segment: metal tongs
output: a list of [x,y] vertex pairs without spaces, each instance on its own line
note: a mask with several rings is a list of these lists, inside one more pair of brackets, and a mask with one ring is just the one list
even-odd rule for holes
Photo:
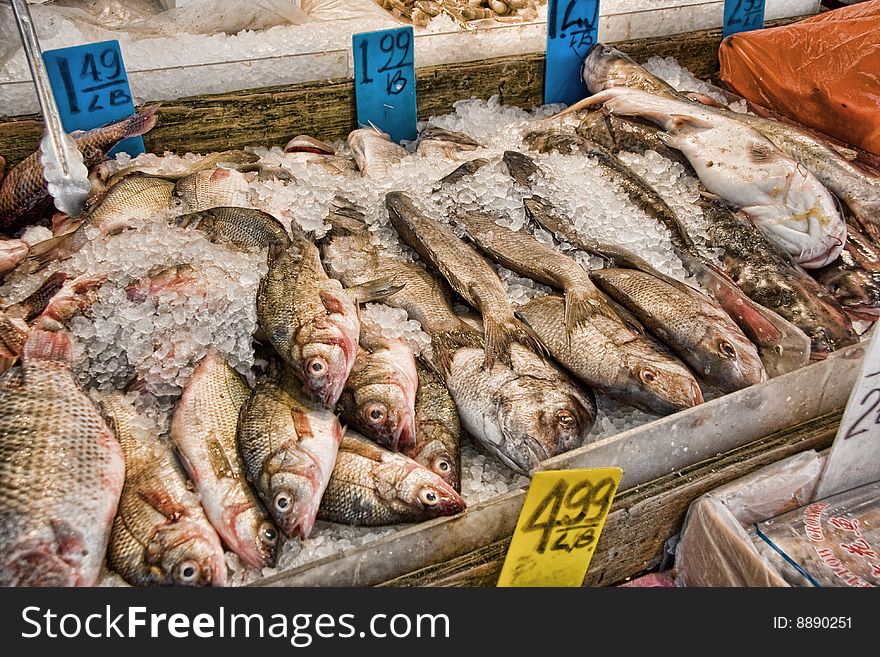
[[45,131],[40,146],[41,160],[48,189],[57,209],[73,217],[78,216],[82,211],[89,194],[88,170],[84,163],[82,154],[73,138],[64,131],[58,108],[52,91],[33,21],[26,0],[10,0],[12,8],[36,89],[45,127]]

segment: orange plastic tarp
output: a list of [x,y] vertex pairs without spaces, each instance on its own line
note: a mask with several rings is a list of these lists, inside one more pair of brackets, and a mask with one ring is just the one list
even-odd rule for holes
[[824,13],[792,25],[732,35],[722,42],[719,52],[722,80],[738,93],[749,100],[880,156],[880,0],[867,2]]

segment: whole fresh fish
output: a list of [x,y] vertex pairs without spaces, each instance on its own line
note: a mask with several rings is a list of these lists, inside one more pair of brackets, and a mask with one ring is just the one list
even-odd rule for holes
[[450,227],[421,213],[407,196],[400,192],[389,192],[385,200],[391,222],[402,238],[424,258],[426,262],[439,271],[457,293],[482,314],[485,328],[485,365],[490,371],[497,360],[510,365],[510,351],[512,343],[519,343],[529,348],[541,349],[533,333],[516,318],[501,282],[491,264],[472,248],[467,246],[455,234]]
[[251,566],[258,568],[274,566],[279,534],[246,480],[242,460],[238,452],[236,437],[240,410],[251,394],[244,379],[213,350],[201,362],[187,385],[173,414],[170,437],[185,469],[195,486],[209,520],[225,544]]
[[575,131],[578,136],[597,144],[615,154],[624,151],[642,154],[649,150],[653,150],[667,159],[680,163],[689,171],[693,171],[687,158],[678,150],[669,146],[665,141],[660,130],[657,126],[629,117],[623,117],[611,114],[603,110],[584,111],[580,116],[580,122]]
[[28,266],[31,271],[38,270],[53,260],[63,260],[73,255],[91,241],[88,233],[90,229],[98,229],[102,235],[112,235],[123,231],[131,226],[133,221],[153,218],[155,214],[170,211],[174,184],[161,178],[137,175],[132,175],[117,184],[80,219],[72,223],[70,232],[48,239],[33,246],[28,261]]
[[670,98],[680,98],[680,94],[669,84],[650,73],[622,51],[597,42],[590,50],[584,60],[580,74],[591,94],[615,87],[627,87]]
[[[0,231],[21,224],[28,220],[31,213],[39,213],[48,209],[51,204],[51,200],[43,173],[39,150],[8,171],[0,184]],[[82,133],[74,139],[83,154],[86,167],[92,167],[106,158],[106,153],[121,141],[127,138],[144,134],[156,124],[156,108],[151,108],[113,124]]]
[[412,348],[404,340],[384,338],[378,328],[372,325],[361,326],[359,354],[337,405],[336,411],[344,422],[360,430],[368,437],[392,451],[399,451],[414,444],[416,437],[415,414],[415,403],[418,379]]
[[539,173],[539,168],[530,157],[517,151],[508,150],[503,153],[502,158],[502,162],[511,178],[518,184],[523,187],[527,188],[531,186],[533,176]]
[[723,250],[720,258],[724,269],[742,290],[753,300],[777,313],[797,326],[809,336],[812,345],[811,359],[823,359],[829,352],[857,342],[858,338],[846,313],[825,288],[795,265],[789,257],[764,238],[761,232],[739,220],[725,207],[716,202],[702,202],[703,210],[709,220],[708,228],[710,244]]
[[382,175],[391,167],[407,155],[407,150],[392,141],[390,136],[374,127],[355,129],[347,136],[347,143],[350,150],[353,155],[358,168],[363,176]]
[[404,455],[383,449],[354,432],[347,432],[341,444],[333,471],[319,510],[319,519],[356,526],[377,526],[420,521],[440,516],[454,515],[466,509],[465,502],[452,487],[437,475]]
[[22,367],[11,370],[0,378],[0,586],[94,586],[99,576],[124,478],[125,465],[119,443],[93,403],[80,387],[68,364],[70,344],[67,334],[34,331],[27,342]]
[[532,236],[524,232],[510,230],[497,223],[498,216],[483,211],[460,211],[455,216],[454,222],[465,230],[467,237],[484,253],[502,266],[539,283],[555,287],[565,291],[565,326],[570,331],[578,324],[590,321],[598,313],[619,321],[605,296],[595,287],[589,275],[577,261],[540,242]]
[[637,270],[609,268],[592,271],[591,277],[603,291],[634,314],[638,320],[675,352],[700,379],[724,392],[731,392],[766,380],[767,375],[756,348],[740,330],[730,317],[708,296],[682,283],[676,284]]
[[771,241],[791,255],[804,267],[818,268],[832,261],[840,254],[846,239],[846,225],[830,192],[807,170],[774,146],[767,138],[747,125],[689,101],[676,100],[625,87],[614,87],[601,92],[583,101],[586,106],[604,105],[608,112],[646,118],[665,129],[665,141],[685,155],[708,191],[740,209]]
[[[748,338],[757,348],[768,376],[773,377],[798,369],[810,361],[810,339],[802,330],[776,313],[756,303],[715,265],[697,253],[694,244],[681,224],[677,222],[673,225],[667,224],[675,253],[686,268],[716,300],[721,307],[739,326]],[[620,246],[601,243],[596,240],[585,238],[575,230],[572,221],[545,199],[534,196],[523,200],[527,216],[543,228],[575,247],[607,260],[611,266],[642,271],[661,279],[667,278],[642,258]],[[674,286],[679,284],[673,279],[668,279]]]
[[415,365],[418,376],[418,387],[415,400],[415,440],[412,445],[403,449],[402,453],[439,476],[457,491],[460,491],[460,445],[461,423],[454,401],[440,376],[418,358]]
[[327,486],[344,431],[333,412],[318,407],[308,399],[299,381],[286,373],[278,363],[272,363],[265,379],[259,383],[242,409],[239,421],[238,444],[248,480],[285,536],[307,538],[312,530],[321,499]]
[[825,287],[852,318],[870,321],[876,321],[880,315],[880,250],[864,235],[850,224],[848,228],[847,242],[839,258],[832,263],[813,272],[814,277]]
[[273,251],[281,250],[287,247],[291,241],[284,226],[270,214],[255,209],[236,207],[217,207],[197,212],[176,216],[173,221],[178,227],[201,230],[213,242],[240,249],[269,248]]
[[448,159],[457,159],[481,147],[481,144],[468,135],[461,132],[451,131],[435,126],[429,126],[419,134],[416,152],[424,157],[438,157]]
[[21,240],[15,239],[4,239],[0,238],[0,280],[7,273],[14,269],[28,257],[30,250],[30,245]]
[[102,410],[111,422],[125,456],[125,481],[112,531],[107,558],[109,567],[132,585],[224,586],[226,582],[226,563],[219,537],[205,515],[198,498],[187,486],[186,477],[174,456],[171,445],[141,426],[135,409],[122,392],[112,392],[101,400]]
[[614,398],[651,413],[665,415],[703,403],[703,398],[698,384],[689,370],[666,348],[656,340],[623,324],[605,317],[597,317],[588,323],[580,324],[568,331],[564,322],[564,303],[561,297],[553,294],[533,300],[517,310],[517,314],[536,332],[556,360],[580,379]]
[[357,306],[338,281],[328,277],[322,266],[318,249],[304,235],[294,235],[291,245],[270,262],[269,269],[260,286],[257,298],[257,313],[260,328],[283,360],[303,383],[307,396],[330,407],[336,404],[354,364],[357,353],[360,328]]
[[237,170],[229,168],[214,168],[200,170],[177,181],[174,187],[172,205],[177,213],[194,213],[218,207],[243,206],[247,204],[250,185],[246,176]]
[[454,185],[467,177],[472,175],[482,167],[489,163],[489,160],[482,158],[475,158],[464,163],[442,178],[438,182],[434,188],[435,192],[447,185]]
[[307,135],[299,135],[289,140],[285,146],[284,153],[310,153],[322,155],[336,155],[336,150],[332,145]]
[[371,244],[365,223],[349,208],[330,213],[331,239],[324,247],[325,260],[331,272],[347,285],[355,285],[376,276],[391,277],[404,287],[382,301],[387,304],[404,309],[432,338],[432,365],[439,371],[458,410],[462,426],[502,462],[519,472],[528,473],[544,459],[583,444],[595,418],[596,408],[592,393],[580,389],[561,371],[531,350],[514,343],[510,348],[510,365],[497,360],[490,371],[485,368],[485,346],[483,334],[454,314],[442,284],[418,265],[385,254]]

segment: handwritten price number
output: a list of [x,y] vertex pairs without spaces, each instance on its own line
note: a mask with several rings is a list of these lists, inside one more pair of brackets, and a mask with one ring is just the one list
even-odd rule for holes
[[[763,9],[763,2],[760,0],[737,0],[730,18],[727,24],[728,26],[739,25],[752,25],[756,23],[760,20]],[[739,12],[742,8],[742,14]]]
[[552,551],[562,550],[567,552],[588,547],[595,541],[598,522],[607,512],[611,502],[615,488],[615,481],[609,477],[601,480],[594,486],[588,481],[577,482],[570,487],[568,483],[561,479],[556,484],[539,504],[523,526],[522,532],[541,531],[541,536],[536,551],[543,555],[548,548]]
[[[861,428],[862,424],[877,407],[880,403],[880,387],[875,387],[870,390],[864,395],[859,403],[859,408],[865,407],[864,411],[849,428],[843,438],[847,440],[861,434],[869,431],[869,428]],[[880,370],[879,371],[866,375],[865,380],[880,375]],[[880,424],[880,412],[877,412],[874,419],[874,425]],[[873,399],[867,407],[865,406]]]
[[578,8],[578,0],[569,0],[563,13],[561,24],[557,33],[557,3],[551,3],[550,16],[548,21],[551,39],[556,39],[558,34],[563,39],[570,35],[569,47],[579,55],[583,57],[594,43],[593,31],[598,20],[599,2],[592,3],[593,12],[591,17],[574,17],[573,15]]
[[[86,111],[93,112],[104,109],[101,91],[110,90],[106,102],[111,106],[127,105],[132,100],[125,88],[126,82],[122,63],[118,50],[112,47],[104,50],[96,57],[94,53],[86,53],[78,74],[78,80],[90,85],[81,89],[81,94],[92,94]],[[57,62],[64,86],[71,114],[78,114],[82,112],[77,96],[68,58],[59,58]],[[124,88],[112,88],[121,86]]]
[[[400,93],[406,88],[408,81],[403,75],[402,70],[410,64],[409,57],[411,46],[411,37],[409,31],[401,31],[395,35],[387,34],[382,37],[379,44],[380,51],[388,56],[384,64],[377,69],[377,73],[386,73],[385,87],[387,95],[395,95]],[[365,40],[360,45],[362,60],[362,84],[373,83],[374,79],[369,76],[368,63],[368,44]],[[396,62],[394,62],[396,52],[399,55]]]

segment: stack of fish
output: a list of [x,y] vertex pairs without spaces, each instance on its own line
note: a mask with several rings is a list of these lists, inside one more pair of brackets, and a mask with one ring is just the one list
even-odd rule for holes
[[[428,126],[409,152],[372,127],[353,131],[344,150],[301,135],[280,156],[230,151],[188,161],[173,174],[151,155],[130,164],[98,161],[119,139],[151,128],[152,111],[79,138],[91,149],[95,198],[81,219],[55,215],[51,239],[33,239],[32,223],[48,223],[47,196],[36,157],[14,166],[0,186],[0,227],[19,236],[1,242],[2,271],[9,281],[35,281],[31,295],[3,306],[0,316],[0,506],[0,582],[8,584],[94,584],[105,552],[107,566],[131,584],[223,585],[228,578],[224,548],[258,570],[275,564],[283,541],[305,540],[319,520],[370,527],[416,521],[463,511],[461,437],[468,436],[515,473],[531,474],[547,459],[593,440],[598,394],[657,416],[699,405],[705,395],[735,391],[804,365],[858,339],[850,317],[876,319],[879,300],[876,247],[845,224],[830,188],[865,228],[873,224],[876,182],[805,131],[699,103],[674,91],[617,51],[599,46],[585,60],[585,80],[597,94],[584,104],[606,108],[530,124],[521,149],[491,152],[469,135]],[[223,343],[199,354],[184,344],[146,346],[185,362],[174,378],[180,385],[159,391],[141,373],[86,395],[81,385],[94,383],[67,329],[90,314],[110,283],[107,272],[73,267],[77,252],[158,227],[195,241],[208,240],[223,254],[249,253],[260,262],[251,300],[256,329],[243,338],[257,350],[256,366],[234,362]],[[674,253],[703,289],[658,270],[637,252],[592,238],[551,197],[550,151],[594,162],[604,181],[665,229]],[[674,204],[625,163],[623,152],[652,150],[691,167],[705,187],[697,208],[707,225],[708,246],[693,238]],[[131,322],[180,299],[197,304],[207,295],[205,275],[182,257],[123,285],[121,296],[139,307]],[[363,304],[377,300],[405,315],[426,334],[424,349],[364,319]],[[459,201],[458,191],[495,166],[511,187],[504,209]],[[309,197],[310,208],[276,208],[272,191],[307,188],[316,179],[332,181],[336,195]],[[410,157],[432,164],[441,175],[400,187],[387,183]],[[33,479],[55,462],[62,463],[35,513],[27,498]],[[513,303],[508,289],[511,275],[532,280],[531,299]],[[374,187],[373,207],[351,200],[355,190]],[[307,228],[298,216],[317,210],[324,220]],[[170,395],[173,414],[149,411]],[[509,212],[521,212],[528,225],[514,226]]]

